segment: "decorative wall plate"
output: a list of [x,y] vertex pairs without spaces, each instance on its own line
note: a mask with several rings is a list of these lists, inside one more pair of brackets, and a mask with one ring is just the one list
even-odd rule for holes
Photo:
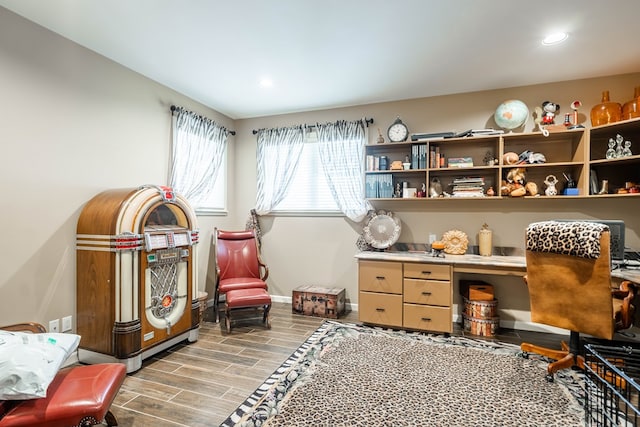
[[399,219],[393,216],[391,212],[381,210],[376,213],[372,213],[363,229],[364,240],[376,249],[385,249],[396,243],[400,235],[401,229],[401,224]]
[[445,246],[444,252],[448,254],[461,255],[466,253],[468,245],[468,239],[467,234],[459,230],[450,230],[445,232],[442,239],[441,239]]

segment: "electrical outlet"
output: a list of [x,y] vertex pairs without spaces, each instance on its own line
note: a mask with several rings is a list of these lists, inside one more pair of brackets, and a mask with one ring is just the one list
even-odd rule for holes
[[72,330],[72,316],[67,316],[62,318],[62,332],[67,332]]
[[58,333],[60,330],[60,324],[59,319],[54,319],[56,320],[51,320],[49,323],[49,332],[52,333]]
[[436,234],[430,233],[429,234],[428,239],[428,243],[431,244],[437,240]]

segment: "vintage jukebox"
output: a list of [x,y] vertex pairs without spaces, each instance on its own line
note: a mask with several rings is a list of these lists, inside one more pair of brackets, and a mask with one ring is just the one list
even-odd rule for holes
[[185,199],[167,187],[148,185],[139,188],[107,190],[97,195],[86,204],[80,215],[77,226],[77,333],[82,336],[78,355],[80,362],[93,363],[118,361],[127,364],[127,373],[140,368],[144,359],[184,340],[192,342],[198,340],[199,314],[199,301],[197,297],[197,252],[198,234],[195,214]]

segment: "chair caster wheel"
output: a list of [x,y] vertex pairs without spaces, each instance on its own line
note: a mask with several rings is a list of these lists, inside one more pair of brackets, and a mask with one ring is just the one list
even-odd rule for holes
[[529,353],[527,352],[521,352],[520,354],[522,358],[527,359],[529,359]]
[[547,382],[552,383],[554,382],[554,378],[553,374],[546,373],[548,374],[545,375],[545,380],[546,378]]

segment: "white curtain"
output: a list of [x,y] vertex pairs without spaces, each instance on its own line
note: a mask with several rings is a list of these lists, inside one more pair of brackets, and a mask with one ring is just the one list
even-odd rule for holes
[[372,208],[370,204],[364,197],[364,150],[367,139],[364,119],[352,122],[340,121],[335,123],[317,124],[316,127],[318,135],[320,157],[322,161],[325,176],[339,209],[350,219],[355,222],[359,222],[364,219],[368,211]]
[[257,197],[255,210],[258,215],[265,215],[272,211],[275,206],[283,200],[286,195],[293,177],[303,148],[304,138],[304,130],[302,126],[259,130],[257,138]]
[[180,108],[176,108],[173,117],[173,143],[169,185],[188,200],[195,207],[200,207],[207,201],[211,199],[210,194],[216,181],[224,156],[227,144],[228,131],[211,120]]

